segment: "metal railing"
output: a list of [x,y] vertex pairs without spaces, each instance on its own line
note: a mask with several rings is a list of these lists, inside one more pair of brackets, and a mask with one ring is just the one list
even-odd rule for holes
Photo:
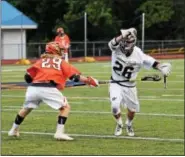
[[[11,59],[13,59],[18,58],[16,59],[25,58],[37,58],[44,52],[46,43],[29,43],[25,44],[3,44],[2,47],[2,59],[7,59],[7,55],[9,60],[13,55],[15,57]],[[174,52],[179,53],[184,53],[184,41],[182,40],[165,40],[161,41],[151,40],[147,40],[149,41],[145,41],[144,48],[144,52],[147,53],[161,53],[161,54]],[[87,56],[110,56],[111,52],[108,47],[108,41],[95,41],[93,42],[87,42]],[[71,42],[70,52],[69,53],[69,57],[83,57],[85,56],[84,49],[84,42]],[[141,41],[137,41],[137,46],[141,47]]]

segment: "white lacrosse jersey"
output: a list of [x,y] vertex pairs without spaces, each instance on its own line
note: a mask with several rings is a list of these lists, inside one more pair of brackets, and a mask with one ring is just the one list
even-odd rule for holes
[[[120,46],[118,45],[113,45],[115,38],[108,43],[109,47],[112,52],[111,65],[112,70],[112,74],[111,79],[116,81],[131,80],[135,80],[137,77],[138,73],[143,66],[146,69],[150,69],[153,65],[156,60],[150,56],[143,53],[141,49],[135,45],[133,51],[130,56],[127,57],[120,49]],[[127,81],[129,82],[119,82],[119,84],[128,87],[133,87],[137,84],[135,82],[131,82]]]

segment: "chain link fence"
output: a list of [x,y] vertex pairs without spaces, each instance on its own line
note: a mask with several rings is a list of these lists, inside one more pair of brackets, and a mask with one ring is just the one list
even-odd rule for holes
[[[27,43],[26,45],[24,44],[3,44],[2,47],[7,48],[2,50],[4,50],[2,54],[2,59],[6,59],[3,54],[6,53],[10,53],[9,57],[11,57],[11,53],[14,54],[14,50],[18,52],[16,56],[17,59],[26,58],[30,59],[34,58],[38,58],[45,50],[45,44],[47,43]],[[160,54],[169,53],[184,53],[184,41],[182,40],[167,40],[159,41],[153,40],[149,40],[144,42],[144,52],[147,53],[162,53]],[[108,41],[96,41],[92,42],[87,42],[87,56],[93,56],[91,57],[100,56],[110,56],[111,52],[108,47]],[[70,58],[75,57],[83,57],[85,56],[84,47],[84,42],[71,42],[71,45],[69,55]],[[142,43],[141,41],[137,41],[137,46],[141,47]],[[23,48],[24,46],[26,55],[24,53],[21,48],[22,46]]]

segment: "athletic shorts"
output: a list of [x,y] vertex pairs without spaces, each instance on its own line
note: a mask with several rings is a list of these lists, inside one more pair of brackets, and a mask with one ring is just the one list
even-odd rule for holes
[[140,108],[139,99],[138,101],[137,91],[136,87],[128,87],[122,86],[116,83],[110,83],[109,88],[110,101],[112,106],[118,106],[116,107],[123,105],[131,111],[134,112],[139,112]]
[[29,86],[27,89],[25,97],[25,101],[23,107],[26,108],[36,108],[41,104],[39,103],[43,102],[52,108],[57,110],[61,108],[62,107],[66,106],[68,104],[67,100],[57,88],[49,87],[39,87]]

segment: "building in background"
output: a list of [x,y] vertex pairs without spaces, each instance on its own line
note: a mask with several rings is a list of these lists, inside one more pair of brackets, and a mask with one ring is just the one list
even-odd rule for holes
[[31,29],[35,29],[37,28],[37,24],[28,17],[18,10],[16,8],[6,1],[2,1],[2,5],[1,20],[2,18],[1,25],[1,40],[2,44],[1,51],[1,56],[3,60],[10,59],[17,59],[26,58],[26,30]]

